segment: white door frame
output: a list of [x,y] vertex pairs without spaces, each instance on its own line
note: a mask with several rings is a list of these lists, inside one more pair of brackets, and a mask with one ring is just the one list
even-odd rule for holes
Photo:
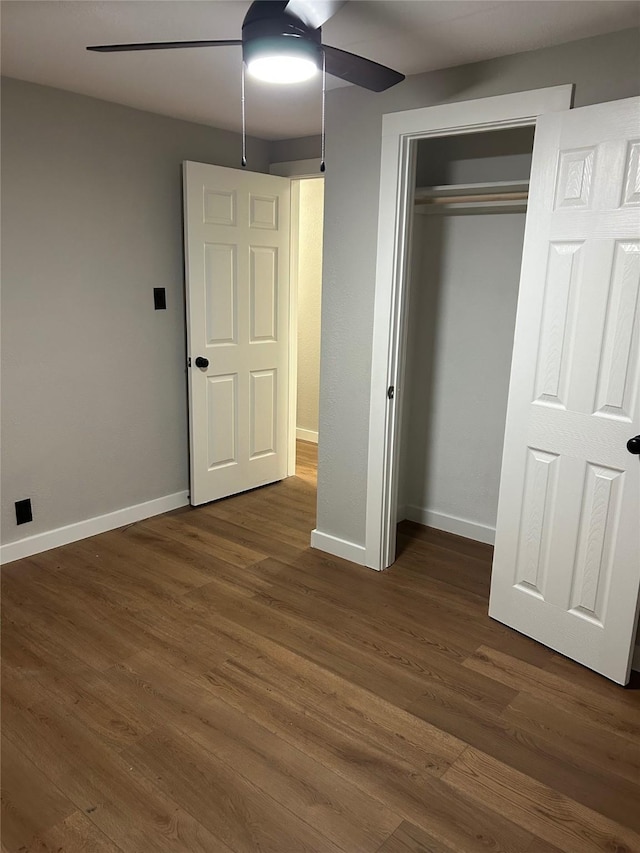
[[[365,551],[365,565],[376,570],[385,569],[394,561],[398,482],[398,461],[400,428],[399,385],[403,375],[406,334],[406,310],[411,221],[415,175],[416,141],[424,138],[464,134],[533,125],[540,114],[566,110],[572,107],[573,84],[387,114],[383,118],[371,381]],[[388,389],[395,388],[393,399],[388,399]]]
[[297,392],[297,364],[298,348],[297,343],[298,321],[298,273],[299,249],[300,181],[308,179],[324,180],[324,175],[319,170],[319,160],[305,160],[281,162],[270,164],[270,174],[291,178],[290,241],[290,282],[289,339],[289,398],[288,421],[288,449],[287,476],[294,476],[296,467]]

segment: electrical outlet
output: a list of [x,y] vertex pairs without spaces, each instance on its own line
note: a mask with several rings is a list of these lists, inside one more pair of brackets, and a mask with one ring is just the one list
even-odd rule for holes
[[26,499],[15,502],[16,522],[19,525],[30,522],[33,520],[31,501],[28,497],[27,499]]
[[154,288],[154,306],[155,310],[166,310],[166,293],[165,288]]

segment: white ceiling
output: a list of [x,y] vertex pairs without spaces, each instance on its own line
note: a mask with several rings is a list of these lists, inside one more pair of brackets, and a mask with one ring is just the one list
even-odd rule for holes
[[[237,47],[103,54],[87,52],[84,46],[93,44],[192,39],[238,38],[249,0],[97,0],[4,0],[1,5],[2,71],[4,75],[69,90],[161,114],[233,130],[240,129],[240,82],[241,50]],[[323,27],[323,41],[390,66],[408,75],[557,44],[640,25],[640,3],[626,0],[438,0],[351,0]],[[319,80],[284,88],[247,82],[247,124],[249,133],[268,139],[288,138],[315,134],[320,130],[320,101]],[[330,88],[347,84],[328,78]]]

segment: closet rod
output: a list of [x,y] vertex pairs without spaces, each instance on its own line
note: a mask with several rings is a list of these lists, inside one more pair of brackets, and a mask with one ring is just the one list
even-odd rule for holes
[[441,209],[450,206],[468,205],[474,208],[494,204],[499,207],[505,207],[509,205],[520,206],[525,206],[528,198],[529,186],[528,180],[520,181],[500,181],[466,184],[454,184],[417,187],[415,193],[415,205],[423,208],[436,206]]
[[520,192],[500,192],[481,194],[475,194],[423,197],[418,197],[414,200],[416,205],[445,205],[467,203],[482,203],[506,201],[526,201],[528,198],[528,192],[522,191]]

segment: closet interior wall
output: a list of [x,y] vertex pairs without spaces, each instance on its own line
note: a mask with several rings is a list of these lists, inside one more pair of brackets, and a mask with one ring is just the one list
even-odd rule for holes
[[[444,208],[437,213],[414,213],[406,357],[402,398],[401,473],[398,504],[400,521],[405,518],[485,542],[494,542],[501,461],[525,220],[525,210],[474,213]],[[515,129],[419,141],[416,188],[460,184],[529,181],[533,128]]]

